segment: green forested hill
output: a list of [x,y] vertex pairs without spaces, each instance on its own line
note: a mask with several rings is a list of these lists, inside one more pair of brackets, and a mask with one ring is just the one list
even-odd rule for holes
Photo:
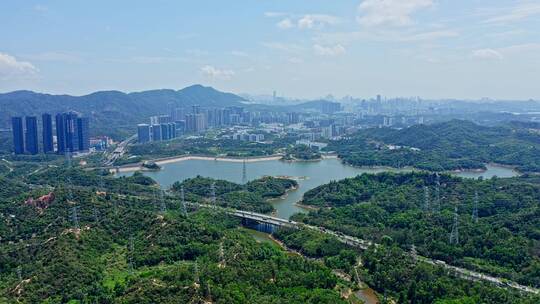
[[[384,173],[376,175],[362,175],[320,186],[305,193],[303,204],[325,207],[305,215],[297,215],[296,219],[315,225],[323,226],[352,235],[381,242],[387,237],[407,251],[414,245],[420,254],[472,269],[476,269],[516,280],[525,284],[540,286],[540,258],[539,254],[540,240],[540,186],[518,178],[508,179],[472,180],[442,175],[438,195],[436,175],[428,173],[413,173],[401,174]],[[458,210],[459,243],[453,245],[449,239],[453,224],[454,208]],[[478,221],[472,218],[475,194],[478,193]]]
[[477,125],[469,121],[453,120],[446,122],[429,125],[415,125],[404,129],[374,128],[360,130],[349,138],[338,141],[331,142],[327,149],[338,152],[340,157],[347,163],[360,166],[368,166],[379,165],[399,167],[410,166],[428,170],[437,171],[465,169],[483,169],[485,163],[494,162],[502,164],[516,166],[518,170],[526,172],[532,171],[536,172],[540,171],[540,134],[519,125],[513,125],[506,127],[488,127]]
[[176,182],[171,189],[178,193],[183,186],[185,191],[188,195],[188,199],[205,203],[209,202],[211,198],[210,188],[214,183],[216,199],[215,203],[219,206],[262,213],[269,213],[275,210],[266,200],[281,196],[298,185],[296,181],[288,179],[269,177],[265,177],[248,182],[245,186],[222,180],[217,180],[197,176],[197,177],[184,180],[183,182]]
[[[100,177],[92,173],[75,169],[65,172],[60,168],[52,168],[31,179],[41,185],[53,185],[56,199],[43,209],[24,203],[23,197],[39,195],[39,191],[20,195],[20,199],[0,199],[0,303],[196,303],[346,303],[334,289],[339,280],[326,266],[295,256],[291,256],[274,246],[259,243],[237,228],[240,222],[221,213],[190,210],[189,217],[183,216],[179,203],[171,197],[165,197],[166,212],[161,214],[155,195],[154,183],[139,175],[133,177],[114,179],[104,176],[104,185],[99,185]],[[264,194],[277,195],[273,180],[256,182],[252,185]],[[97,186],[101,191],[106,190],[107,194],[95,192]],[[67,180],[71,181],[69,187],[64,184]],[[31,181],[25,177],[22,182]],[[122,194],[116,190],[123,189]]]
[[[239,227],[240,221],[216,210],[189,210],[186,217],[177,194],[172,191],[162,197],[156,195],[157,185],[152,179],[137,173],[130,177],[114,178],[97,171],[84,171],[78,168],[49,167],[31,175],[17,175],[11,180],[0,179],[2,187],[22,186],[0,194],[0,303],[286,303],[359,303],[352,294],[360,280],[366,282],[381,294],[404,303],[443,303],[447,300],[462,304],[472,300],[482,303],[537,303],[539,298],[479,282],[471,282],[458,278],[436,266],[414,262],[397,244],[388,241],[382,246],[361,253],[340,243],[335,238],[309,230],[280,230],[274,235],[290,247],[311,258],[287,252],[275,244],[259,243]],[[297,184],[293,181],[268,177],[253,181],[244,186],[223,181],[197,177],[175,185],[174,190],[183,185],[189,199],[204,202],[209,199],[208,186],[215,182],[217,203],[225,206],[257,208],[258,204],[268,205],[264,199],[281,195]],[[51,191],[55,194],[54,200],[40,205],[24,203],[29,197],[36,198]],[[256,200],[245,205],[237,206],[237,197],[228,197],[231,193],[252,195]],[[516,238],[508,238],[508,242],[520,241]],[[531,233],[537,224],[531,223]]]

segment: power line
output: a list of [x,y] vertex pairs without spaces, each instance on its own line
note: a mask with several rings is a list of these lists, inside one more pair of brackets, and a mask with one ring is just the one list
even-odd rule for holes
[[478,204],[479,202],[478,193],[479,192],[475,191],[474,200],[474,202],[472,214],[472,218],[473,222],[477,223],[478,221]]
[[454,211],[454,216],[451,234],[450,235],[450,243],[455,245],[459,244],[459,239],[458,220],[458,208],[456,205]]
[[195,261],[194,266],[194,278],[195,284],[200,284],[199,274],[199,270],[198,263],[199,262]]
[[216,201],[216,195],[215,182],[212,182],[210,186],[211,201],[212,205],[215,205]]
[[79,223],[78,210],[79,206],[75,206],[71,208],[71,219],[73,226],[75,229],[79,229],[80,228]]
[[70,171],[72,164],[72,157],[71,152],[66,152],[65,155],[67,169],[65,173],[66,174],[65,181],[65,185],[67,192],[67,201],[69,202],[73,202],[72,186],[71,182]]
[[436,175],[436,181],[435,198],[435,204],[434,208],[437,212],[439,210],[441,206],[440,197],[440,176],[437,172]]
[[244,157],[243,161],[242,176],[242,184],[245,185],[247,184],[247,175],[246,164],[246,160]]
[[429,193],[429,188],[426,186],[424,186],[424,210],[427,212],[431,211],[430,210]]
[[182,184],[180,191],[180,195],[181,201],[182,213],[185,215],[183,216],[187,216],[187,211],[185,199],[184,186]]
[[134,239],[132,235],[131,235],[129,239],[129,268],[130,274],[133,274],[133,270],[134,266],[133,264],[134,246]]
[[164,192],[161,188],[159,191],[160,199],[160,211],[163,215],[166,211],[166,206],[164,196]]
[[219,247],[220,264],[223,268],[226,265],[225,258],[223,243],[224,242],[220,242]]
[[97,209],[94,205],[93,210],[93,214],[94,220],[95,222],[99,222],[99,214]]
[[19,264],[19,267],[18,265],[16,269],[18,280],[21,281],[22,281],[22,268]]

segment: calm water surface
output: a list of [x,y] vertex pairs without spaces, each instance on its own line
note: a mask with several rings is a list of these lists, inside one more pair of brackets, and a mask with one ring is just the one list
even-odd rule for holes
[[[247,180],[256,179],[265,176],[287,176],[297,179],[299,186],[298,190],[290,191],[286,197],[271,201],[276,211],[277,216],[288,219],[292,214],[306,211],[302,208],[294,204],[302,199],[303,194],[307,191],[328,182],[358,175],[364,173],[377,173],[387,171],[399,172],[410,171],[406,169],[369,168],[358,168],[342,164],[339,159],[327,159],[317,162],[285,162],[276,160],[246,163]],[[227,180],[238,183],[242,183],[242,163],[234,162],[199,160],[188,160],[163,165],[162,170],[154,172],[144,172],[144,174],[156,180],[163,187],[167,188],[175,182],[194,177],[198,175]],[[484,177],[489,178],[493,176],[504,177],[510,177],[518,174],[511,169],[498,166],[489,165],[486,172],[461,172],[454,175],[470,178]],[[133,173],[121,173],[117,176],[131,175]]]

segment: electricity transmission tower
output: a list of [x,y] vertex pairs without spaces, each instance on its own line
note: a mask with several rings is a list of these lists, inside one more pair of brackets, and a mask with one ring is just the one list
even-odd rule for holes
[[64,174],[66,174],[65,185],[67,192],[67,201],[72,203],[73,199],[72,189],[70,174],[71,174],[70,170],[72,165],[72,157],[71,152],[67,152],[65,153],[67,172]]
[[103,178],[104,180],[103,173],[102,171],[99,178],[99,191],[101,191],[105,192],[104,183]]
[[429,193],[429,188],[426,186],[424,186],[424,210],[427,212],[431,211],[430,210]]
[[216,195],[215,182],[211,182],[213,183],[210,185],[211,203],[213,205],[215,205],[216,201]]
[[22,267],[19,265],[16,270],[18,279],[20,281],[22,281]]
[[478,193],[479,192],[475,191],[474,202],[472,214],[472,218],[473,222],[477,223],[478,221],[478,204],[479,202]]
[[223,242],[220,242],[219,248],[220,264],[223,267],[225,267],[225,256],[224,251]]
[[194,278],[195,284],[200,284],[199,279],[199,270],[198,263],[199,262],[195,261],[194,266]]
[[181,201],[182,213],[185,215],[183,216],[187,216],[187,211],[185,199],[184,187],[182,184],[180,191],[180,197]]
[[80,228],[79,223],[78,210],[79,206],[75,206],[71,208],[71,219],[73,226],[73,228],[78,229]]
[[440,198],[440,177],[438,173],[436,173],[436,181],[435,198],[435,207],[434,205],[435,210],[439,210],[441,205]]
[[129,243],[129,270],[131,274],[133,273],[133,269],[134,267],[133,263],[134,247],[134,240],[133,236],[130,236]]
[[96,223],[99,222],[99,215],[98,211],[96,207],[93,207],[93,214],[94,220]]
[[247,180],[246,163],[246,159],[243,160],[242,177],[242,184],[246,185],[247,184]]
[[458,220],[458,209],[456,205],[454,211],[454,216],[451,234],[450,235],[450,243],[453,244],[457,244],[459,243],[459,239]]
[[166,206],[164,196],[164,191],[161,189],[159,189],[159,191],[160,199],[159,197],[160,203],[160,211],[163,215],[166,211]]
[[410,251],[413,258],[416,260],[418,256],[418,253],[415,245],[412,245],[411,247],[411,251]]

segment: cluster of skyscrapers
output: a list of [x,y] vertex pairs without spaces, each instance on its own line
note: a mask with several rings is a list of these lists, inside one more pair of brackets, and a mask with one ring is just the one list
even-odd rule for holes
[[30,154],[35,155],[41,152],[46,153],[51,153],[56,152],[63,155],[67,152],[84,152],[88,151],[90,146],[89,127],[89,119],[85,117],[80,117],[76,112],[57,113],[55,117],[56,137],[54,135],[52,115],[47,113],[42,114],[41,125],[41,135],[42,133],[41,150],[39,137],[38,118],[34,116],[18,117],[12,117],[12,129],[14,150],[15,154]]
[[177,137],[177,127],[175,123],[169,123],[171,122],[166,123],[150,124],[138,124],[138,143],[146,143],[152,141],[160,141],[173,139]]
[[197,134],[205,131],[209,128],[237,125],[252,122],[250,111],[246,113],[242,107],[234,107],[203,109],[198,105],[193,105],[190,110],[183,108],[175,108],[170,110],[170,115],[162,115],[150,117],[150,124],[138,124],[138,139],[139,143],[144,143],[152,141],[160,141],[173,139],[182,134],[187,133]]

